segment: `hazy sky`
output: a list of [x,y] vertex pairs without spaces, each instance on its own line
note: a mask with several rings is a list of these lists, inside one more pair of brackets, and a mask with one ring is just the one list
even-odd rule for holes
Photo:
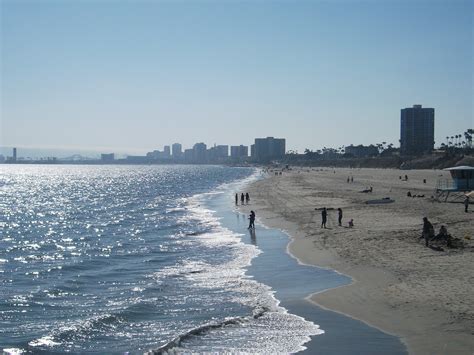
[[394,142],[398,147],[400,109],[417,104],[435,108],[435,135],[437,145],[445,141],[444,136],[460,133],[473,126],[473,28],[474,0],[418,1],[358,1],[354,0],[314,1],[157,1],[69,0],[43,1],[1,0],[1,146],[78,147],[112,151],[146,152],[178,141],[188,148],[200,140],[208,144],[251,144],[255,137],[275,136],[287,138],[287,149],[303,150],[363,143]]

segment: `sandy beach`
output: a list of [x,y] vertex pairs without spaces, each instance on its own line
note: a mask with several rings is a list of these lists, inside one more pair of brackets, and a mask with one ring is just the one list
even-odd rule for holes
[[[439,203],[431,199],[439,177],[450,178],[447,172],[436,170],[350,169],[296,168],[281,175],[268,174],[267,178],[254,182],[248,189],[252,203],[241,208],[245,212],[255,209],[258,221],[270,227],[284,230],[292,237],[288,250],[302,263],[332,268],[353,278],[353,284],[309,296],[311,301],[324,308],[345,314],[401,338],[411,354],[474,354],[474,205],[470,204],[470,213],[465,213],[463,203]],[[449,234],[464,241],[465,247],[438,251],[425,247],[420,238],[424,215],[428,217],[437,232],[442,224],[447,226]],[[329,208],[327,229],[321,229],[321,207]],[[396,202],[386,204],[365,204],[367,200],[381,199],[388,196]],[[343,225],[338,227],[337,208],[343,208]],[[354,228],[347,227],[349,219],[354,219]],[[374,192],[360,193],[371,186]],[[408,182],[398,178],[408,174]],[[425,197],[407,197],[408,190],[411,194]],[[351,175],[354,182],[346,182]]]

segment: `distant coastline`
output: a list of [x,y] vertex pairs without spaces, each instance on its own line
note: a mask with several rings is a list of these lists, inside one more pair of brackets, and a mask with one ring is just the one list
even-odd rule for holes
[[224,162],[202,163],[191,163],[168,161],[136,161],[125,159],[118,159],[111,161],[105,161],[98,159],[76,160],[54,159],[20,159],[16,161],[5,161],[4,164],[46,164],[69,165],[174,165],[179,164],[192,165],[196,164],[201,165],[217,165],[241,167],[258,166],[285,166],[318,167],[353,168],[385,168],[409,170],[414,169],[441,169],[449,167],[463,165],[474,166],[474,154],[433,154],[417,157],[402,157],[398,156],[384,157],[348,158],[320,159],[305,159],[303,155],[289,155],[287,154],[284,159],[278,161],[268,162]]

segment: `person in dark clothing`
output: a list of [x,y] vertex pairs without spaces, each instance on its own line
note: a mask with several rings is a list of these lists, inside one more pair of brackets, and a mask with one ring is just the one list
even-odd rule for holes
[[342,226],[342,223],[343,213],[341,208],[338,208],[338,222],[339,226]]
[[327,211],[325,207],[324,207],[321,213],[322,219],[321,229],[322,228],[326,228],[327,216]]
[[254,223],[255,221],[255,216],[256,216],[254,211],[253,210],[250,212],[249,221],[249,225],[248,229],[254,229],[255,227]]
[[423,225],[422,238],[426,239],[425,240],[425,246],[429,246],[429,240],[433,238],[434,236],[434,228],[432,224],[428,221],[427,217],[424,217],[423,220]]
[[464,201],[465,210],[466,214],[468,212],[469,202],[469,196],[466,196],[465,200]]
[[245,199],[244,193],[243,192],[241,195],[241,203],[243,206]]
[[250,197],[248,191],[245,195],[246,203],[248,204],[250,200]]
[[236,193],[235,196],[235,204],[238,205],[238,193]]

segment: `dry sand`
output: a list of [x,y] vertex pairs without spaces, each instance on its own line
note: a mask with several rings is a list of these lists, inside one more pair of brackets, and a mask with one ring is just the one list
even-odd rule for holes
[[[288,250],[303,263],[332,268],[352,277],[354,282],[350,285],[311,295],[310,299],[322,307],[339,312],[361,320],[388,333],[400,336],[412,354],[474,354],[474,205],[470,206],[470,213],[465,213],[463,203],[439,203],[431,200],[438,177],[449,177],[448,173],[437,170],[343,169],[296,169],[277,176],[271,174],[250,186],[251,204],[242,208],[246,211],[253,208],[257,213],[257,220],[270,227],[283,229],[293,238]],[[438,252],[428,248],[418,238],[421,234],[423,216],[427,216],[437,232],[441,224],[446,225],[450,234],[463,239],[467,244],[464,249],[447,249]],[[328,229],[321,229],[321,212],[314,209],[322,207],[335,208],[328,212]],[[390,197],[396,201],[390,204],[366,205],[365,200]],[[344,210],[343,227],[338,227],[336,210],[339,206]],[[354,218],[355,228],[347,228],[347,221]],[[426,197],[410,198],[405,195],[409,192]],[[369,186],[373,187],[373,193],[359,193]],[[408,174],[408,181],[401,181],[398,176]],[[347,183],[347,176],[353,176],[355,182]]]

